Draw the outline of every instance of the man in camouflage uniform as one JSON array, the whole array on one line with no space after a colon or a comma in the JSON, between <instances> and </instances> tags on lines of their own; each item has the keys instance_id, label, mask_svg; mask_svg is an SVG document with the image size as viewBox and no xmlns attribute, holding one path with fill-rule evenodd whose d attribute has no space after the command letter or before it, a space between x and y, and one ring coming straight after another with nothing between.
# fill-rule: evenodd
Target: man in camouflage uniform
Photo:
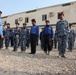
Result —
<instances>
[{"instance_id":1,"label":"man in camouflage uniform","mask_svg":"<svg viewBox=\"0 0 76 75\"><path fill-rule=\"evenodd\" d=\"M11 31L12 29L11 30L10 25L11 24L7 23L7 27L5 31L5 45L6 49L8 49L10 40Z\"/></svg>"},{"instance_id":2,"label":"man in camouflage uniform","mask_svg":"<svg viewBox=\"0 0 76 75\"><path fill-rule=\"evenodd\" d=\"M40 36L41 48L44 49L44 41L43 32L44 28L43 27L41 33L40 31Z\"/></svg>"},{"instance_id":3,"label":"man in camouflage uniform","mask_svg":"<svg viewBox=\"0 0 76 75\"><path fill-rule=\"evenodd\" d=\"M74 47L75 37L75 33L74 28L73 30L71 25L68 27L70 27L68 39L68 48L71 52L72 51Z\"/></svg>"},{"instance_id":4,"label":"man in camouflage uniform","mask_svg":"<svg viewBox=\"0 0 76 75\"><path fill-rule=\"evenodd\" d=\"M30 29L26 29L28 30L28 34L27 43L26 45L28 49L29 48L30 40Z\"/></svg>"},{"instance_id":5,"label":"man in camouflage uniform","mask_svg":"<svg viewBox=\"0 0 76 75\"><path fill-rule=\"evenodd\" d=\"M60 21L57 22L56 28L58 40L58 45L59 55L64 58L65 58L65 54L64 56L66 49L66 43L68 35L68 23L65 19L64 21L64 14L62 13L58 16L60 17Z\"/></svg>"},{"instance_id":6,"label":"man in camouflage uniform","mask_svg":"<svg viewBox=\"0 0 76 75\"><path fill-rule=\"evenodd\" d=\"M23 29L22 27L20 36L21 40L21 52L24 52L26 50L26 46L28 37L29 34L27 33L29 33L26 27L26 25L27 24L23 23Z\"/></svg>"},{"instance_id":7,"label":"man in camouflage uniform","mask_svg":"<svg viewBox=\"0 0 76 75\"><path fill-rule=\"evenodd\" d=\"M14 30L14 37L13 35L14 43L13 41L14 45L14 50L12 51L17 51L17 49L19 46L20 33L19 23L16 23L16 28Z\"/></svg>"},{"instance_id":8,"label":"man in camouflage uniform","mask_svg":"<svg viewBox=\"0 0 76 75\"><path fill-rule=\"evenodd\" d=\"M54 43L55 49L57 48L57 44L58 40L57 36L57 32L55 31L54 39Z\"/></svg>"},{"instance_id":9,"label":"man in camouflage uniform","mask_svg":"<svg viewBox=\"0 0 76 75\"><path fill-rule=\"evenodd\" d=\"M14 39L13 41L14 33L14 29L12 29L10 37L10 43L12 48L13 46L13 45Z\"/></svg>"}]
</instances>

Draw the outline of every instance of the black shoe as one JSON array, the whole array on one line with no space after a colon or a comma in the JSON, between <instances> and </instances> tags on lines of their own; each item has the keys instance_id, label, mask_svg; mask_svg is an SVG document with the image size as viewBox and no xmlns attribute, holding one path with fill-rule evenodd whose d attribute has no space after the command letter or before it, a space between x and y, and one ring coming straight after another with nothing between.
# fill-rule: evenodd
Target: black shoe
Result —
<instances>
[{"instance_id":1,"label":"black shoe","mask_svg":"<svg viewBox=\"0 0 76 75\"><path fill-rule=\"evenodd\" d=\"M5 48L8 50L8 47Z\"/></svg>"},{"instance_id":2,"label":"black shoe","mask_svg":"<svg viewBox=\"0 0 76 75\"><path fill-rule=\"evenodd\" d=\"M56 47L55 48L56 50Z\"/></svg>"},{"instance_id":3,"label":"black shoe","mask_svg":"<svg viewBox=\"0 0 76 75\"><path fill-rule=\"evenodd\" d=\"M31 54L36 54L34 53L28 53Z\"/></svg>"},{"instance_id":4,"label":"black shoe","mask_svg":"<svg viewBox=\"0 0 76 75\"><path fill-rule=\"evenodd\" d=\"M61 55L62 58L66 58L64 54Z\"/></svg>"},{"instance_id":5,"label":"black shoe","mask_svg":"<svg viewBox=\"0 0 76 75\"><path fill-rule=\"evenodd\" d=\"M72 52L72 50L69 51Z\"/></svg>"},{"instance_id":6,"label":"black shoe","mask_svg":"<svg viewBox=\"0 0 76 75\"><path fill-rule=\"evenodd\" d=\"M21 53L25 53L25 51L21 51Z\"/></svg>"},{"instance_id":7,"label":"black shoe","mask_svg":"<svg viewBox=\"0 0 76 75\"><path fill-rule=\"evenodd\" d=\"M18 50L13 50L15 52Z\"/></svg>"},{"instance_id":8,"label":"black shoe","mask_svg":"<svg viewBox=\"0 0 76 75\"><path fill-rule=\"evenodd\" d=\"M43 53L47 55L47 51L43 51L45 52Z\"/></svg>"}]
</instances>

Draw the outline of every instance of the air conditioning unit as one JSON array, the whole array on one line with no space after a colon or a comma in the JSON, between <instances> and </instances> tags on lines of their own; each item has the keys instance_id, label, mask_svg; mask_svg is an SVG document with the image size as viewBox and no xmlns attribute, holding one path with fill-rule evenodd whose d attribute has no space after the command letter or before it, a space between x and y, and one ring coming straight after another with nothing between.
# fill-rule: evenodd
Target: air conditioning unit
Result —
<instances>
[{"instance_id":1,"label":"air conditioning unit","mask_svg":"<svg viewBox=\"0 0 76 75\"><path fill-rule=\"evenodd\" d=\"M56 14L54 12L50 12L49 15L49 17L52 17Z\"/></svg>"},{"instance_id":2,"label":"air conditioning unit","mask_svg":"<svg viewBox=\"0 0 76 75\"><path fill-rule=\"evenodd\" d=\"M24 19L21 17L19 17L19 21L22 21Z\"/></svg>"}]
</instances>

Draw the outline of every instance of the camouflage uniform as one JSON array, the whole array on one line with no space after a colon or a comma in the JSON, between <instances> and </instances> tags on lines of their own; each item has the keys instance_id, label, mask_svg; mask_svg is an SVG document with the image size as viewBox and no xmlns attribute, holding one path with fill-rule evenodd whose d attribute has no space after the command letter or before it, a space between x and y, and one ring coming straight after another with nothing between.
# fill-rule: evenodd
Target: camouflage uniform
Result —
<instances>
[{"instance_id":1,"label":"camouflage uniform","mask_svg":"<svg viewBox=\"0 0 76 75\"><path fill-rule=\"evenodd\" d=\"M66 43L68 35L68 22L65 20L61 20L57 22L57 24L56 28L58 40L58 45L59 55L63 55L65 53L66 47Z\"/></svg>"},{"instance_id":2,"label":"camouflage uniform","mask_svg":"<svg viewBox=\"0 0 76 75\"><path fill-rule=\"evenodd\" d=\"M7 29L6 27L5 34L5 45L7 49L9 47L10 37L12 29L9 27Z\"/></svg>"},{"instance_id":3,"label":"camouflage uniform","mask_svg":"<svg viewBox=\"0 0 76 75\"><path fill-rule=\"evenodd\" d=\"M58 43L57 33L55 33L54 40L54 45L56 49L57 47L57 41Z\"/></svg>"},{"instance_id":4,"label":"camouflage uniform","mask_svg":"<svg viewBox=\"0 0 76 75\"><path fill-rule=\"evenodd\" d=\"M28 29L27 28L28 32L27 44L26 43L27 48L29 48L30 40L30 34Z\"/></svg>"},{"instance_id":5,"label":"camouflage uniform","mask_svg":"<svg viewBox=\"0 0 76 75\"><path fill-rule=\"evenodd\" d=\"M75 33L73 29L72 28L69 32L68 43L68 48L71 52L72 51L74 47L75 37Z\"/></svg>"},{"instance_id":6,"label":"camouflage uniform","mask_svg":"<svg viewBox=\"0 0 76 75\"><path fill-rule=\"evenodd\" d=\"M25 51L26 49L27 39L29 34L27 33L29 33L27 29L28 28L23 27L21 30L20 39L21 37L21 51Z\"/></svg>"},{"instance_id":7,"label":"camouflage uniform","mask_svg":"<svg viewBox=\"0 0 76 75\"><path fill-rule=\"evenodd\" d=\"M43 31L41 31L40 34L40 36L41 48L44 49L44 42Z\"/></svg>"},{"instance_id":8,"label":"camouflage uniform","mask_svg":"<svg viewBox=\"0 0 76 75\"><path fill-rule=\"evenodd\" d=\"M13 36L14 40L13 44L14 42L14 51L17 51L17 49L19 46L20 33L20 29L19 28L15 28L14 31L14 38Z\"/></svg>"}]
</instances>

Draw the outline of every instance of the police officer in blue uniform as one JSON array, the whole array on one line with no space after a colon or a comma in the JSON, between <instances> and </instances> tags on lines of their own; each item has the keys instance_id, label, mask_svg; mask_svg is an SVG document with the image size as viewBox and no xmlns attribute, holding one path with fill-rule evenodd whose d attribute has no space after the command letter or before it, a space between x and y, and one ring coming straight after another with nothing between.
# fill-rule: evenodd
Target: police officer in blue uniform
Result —
<instances>
[{"instance_id":1,"label":"police officer in blue uniform","mask_svg":"<svg viewBox=\"0 0 76 75\"><path fill-rule=\"evenodd\" d=\"M36 47L37 41L39 37L39 28L36 24L36 20L34 19L30 20L32 21L32 26L30 32L30 36L31 48L31 53L29 54L35 54L36 52Z\"/></svg>"},{"instance_id":2,"label":"police officer in blue uniform","mask_svg":"<svg viewBox=\"0 0 76 75\"><path fill-rule=\"evenodd\" d=\"M70 29L69 29L68 42L68 48L70 52L71 50L71 53L74 48L75 36L75 32L73 28L72 30L72 25L69 26Z\"/></svg>"},{"instance_id":3,"label":"police officer in blue uniform","mask_svg":"<svg viewBox=\"0 0 76 75\"><path fill-rule=\"evenodd\" d=\"M14 45L14 50L12 51L17 51L17 50L19 46L20 33L19 23L16 23L16 28L14 30L14 34L13 39L14 37L14 43L13 41Z\"/></svg>"},{"instance_id":4,"label":"police officer in blue uniform","mask_svg":"<svg viewBox=\"0 0 76 75\"><path fill-rule=\"evenodd\" d=\"M54 39L54 34L53 29L50 25L50 21L48 19L46 22L46 27L45 25L43 33L44 41L44 51L46 55L49 55L51 50L52 50L53 45L52 44L52 43Z\"/></svg>"},{"instance_id":5,"label":"police officer in blue uniform","mask_svg":"<svg viewBox=\"0 0 76 75\"><path fill-rule=\"evenodd\" d=\"M23 27L22 27L20 35L21 41L21 52L24 52L26 50L26 46L29 33L28 35L28 29L26 27L26 23L23 23Z\"/></svg>"},{"instance_id":6,"label":"police officer in blue uniform","mask_svg":"<svg viewBox=\"0 0 76 75\"><path fill-rule=\"evenodd\" d=\"M10 23L7 23L7 27L5 31L5 45L6 49L8 49L10 40L10 37L12 29L10 27Z\"/></svg>"},{"instance_id":7,"label":"police officer in blue uniform","mask_svg":"<svg viewBox=\"0 0 76 75\"><path fill-rule=\"evenodd\" d=\"M69 31L68 27L68 23L65 19L64 21L64 13L62 13L59 15L60 21L57 22L56 29L58 40L58 44L59 56L65 58L65 54L64 56L66 49L66 44L68 36L68 31Z\"/></svg>"}]
</instances>

